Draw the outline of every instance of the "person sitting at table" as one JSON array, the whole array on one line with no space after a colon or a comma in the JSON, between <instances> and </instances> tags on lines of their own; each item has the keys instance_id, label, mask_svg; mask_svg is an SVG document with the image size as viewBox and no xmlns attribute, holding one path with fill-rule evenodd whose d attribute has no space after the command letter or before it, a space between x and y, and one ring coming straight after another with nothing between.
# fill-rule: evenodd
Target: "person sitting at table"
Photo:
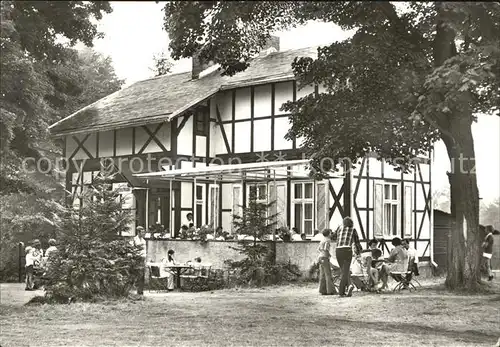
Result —
<instances>
[{"instance_id":1,"label":"person sitting at table","mask_svg":"<svg viewBox=\"0 0 500 347\"><path fill-rule=\"evenodd\" d=\"M186 219L184 220L182 225L184 225L188 227L189 228L194 227L193 215L190 211L186 216Z\"/></svg>"},{"instance_id":2,"label":"person sitting at table","mask_svg":"<svg viewBox=\"0 0 500 347\"><path fill-rule=\"evenodd\" d=\"M196 257L193 262L192 266L194 270L195 275L201 275L202 263L201 257Z\"/></svg>"},{"instance_id":3,"label":"person sitting at table","mask_svg":"<svg viewBox=\"0 0 500 347\"><path fill-rule=\"evenodd\" d=\"M171 292L174 288L174 273L168 267L173 265L177 265L177 263L174 258L175 251L174 253L174 251L170 249L167 254L167 258L162 259L162 263L164 264L164 269L167 275L167 290Z\"/></svg>"},{"instance_id":4,"label":"person sitting at table","mask_svg":"<svg viewBox=\"0 0 500 347\"><path fill-rule=\"evenodd\" d=\"M402 241L402 246L406 249L408 254L409 260L408 270L411 270L413 275L414 274L419 277L418 265L419 259L417 253L417 252L411 245L410 239L406 239Z\"/></svg>"},{"instance_id":5,"label":"person sitting at table","mask_svg":"<svg viewBox=\"0 0 500 347\"><path fill-rule=\"evenodd\" d=\"M291 240L294 241L302 241L302 239L301 235L296 227L294 227L290 230L292 231Z\"/></svg>"},{"instance_id":6,"label":"person sitting at table","mask_svg":"<svg viewBox=\"0 0 500 347\"><path fill-rule=\"evenodd\" d=\"M214 240L225 241L225 239L223 230L222 226L218 226L215 233L216 235Z\"/></svg>"},{"instance_id":7,"label":"person sitting at table","mask_svg":"<svg viewBox=\"0 0 500 347\"><path fill-rule=\"evenodd\" d=\"M389 256L384 262L381 268L380 275L383 282L383 285L381 289L387 289L388 287L387 283L390 272L406 272L405 263L407 264L408 254L405 248L403 247L401 239L397 237L392 239L392 244L394 247L391 251Z\"/></svg>"}]
</instances>

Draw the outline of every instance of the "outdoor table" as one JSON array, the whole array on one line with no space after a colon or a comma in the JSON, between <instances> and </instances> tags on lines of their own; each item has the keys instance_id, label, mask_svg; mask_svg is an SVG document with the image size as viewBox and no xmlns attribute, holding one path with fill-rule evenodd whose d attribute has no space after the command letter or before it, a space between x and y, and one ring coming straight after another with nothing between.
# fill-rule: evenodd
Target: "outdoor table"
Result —
<instances>
[{"instance_id":1,"label":"outdoor table","mask_svg":"<svg viewBox=\"0 0 500 347\"><path fill-rule=\"evenodd\" d=\"M166 268L171 269L175 271L176 279L176 285L177 289L181 290L181 274L188 269L192 268L192 266L190 265L168 265L164 263L156 263L151 262L147 263L147 266L156 266L160 268Z\"/></svg>"}]
</instances>

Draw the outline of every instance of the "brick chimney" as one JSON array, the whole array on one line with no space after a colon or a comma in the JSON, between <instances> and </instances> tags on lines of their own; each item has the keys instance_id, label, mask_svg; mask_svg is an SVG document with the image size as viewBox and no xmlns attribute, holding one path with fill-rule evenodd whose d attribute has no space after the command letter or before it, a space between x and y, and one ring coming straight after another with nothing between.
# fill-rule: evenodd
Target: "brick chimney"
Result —
<instances>
[{"instance_id":1,"label":"brick chimney","mask_svg":"<svg viewBox=\"0 0 500 347\"><path fill-rule=\"evenodd\" d=\"M275 52L279 52L280 48L280 38L276 36L271 36L267 41L263 48L261 50L259 56L265 56L271 53Z\"/></svg>"},{"instance_id":2,"label":"brick chimney","mask_svg":"<svg viewBox=\"0 0 500 347\"><path fill-rule=\"evenodd\" d=\"M200 58L199 53L195 53L192 58L192 79L197 79L199 78L201 73L208 68L214 65L213 61L208 62L202 61L204 60Z\"/></svg>"}]
</instances>

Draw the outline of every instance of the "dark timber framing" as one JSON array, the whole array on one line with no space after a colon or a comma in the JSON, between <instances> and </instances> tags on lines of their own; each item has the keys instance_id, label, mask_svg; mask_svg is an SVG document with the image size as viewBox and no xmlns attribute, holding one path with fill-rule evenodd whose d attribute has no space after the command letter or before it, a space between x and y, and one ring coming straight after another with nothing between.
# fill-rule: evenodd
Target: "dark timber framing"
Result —
<instances>
[{"instance_id":1,"label":"dark timber framing","mask_svg":"<svg viewBox=\"0 0 500 347\"><path fill-rule=\"evenodd\" d=\"M167 154L174 164L183 157L195 167L197 162L208 164L214 157L220 159L226 164L231 164L230 159L237 157L244 163L255 162L259 159L254 152L259 136L255 120L270 120L271 136L269 150L263 152L272 161L280 154L284 154L287 160L304 159L303 153L297 146L297 139L292 140L291 149L276 150L280 144L276 136L276 119L290 117L290 114L276 114L276 82L266 83L270 88L270 114L256 114L259 100L256 100L256 85L246 86L250 94L250 118L238 119L236 114L239 98L235 98L237 89L233 89L226 94L231 100L231 106L223 116L228 120L223 120L215 98L206 99L209 111L208 132L205 137L196 134L194 115L190 110L170 121L170 150L166 149L167 144L159 140L157 133L167 124L158 122L153 130L153 125L132 127L132 150L130 155L117 156L117 135L117 129L113 130L113 157L131 160L135 158L145 159L149 154L156 162ZM389 182L400 182L400 212L400 224L404 227L405 191L404 183L411 183L413 196L412 237L416 250L427 252L431 246L429 238L422 238L425 224L432 214L431 195L431 165L429 165L429 179L423 180L423 169L418 163L412 175L399 174L397 178L390 178L387 169L381 162L381 177L373 176L374 169L370 170L370 162L366 158L362 158L358 174L353 174L350 167L344 167L345 175L341 183L332 179L328 179L328 193L331 198L328 214L330 223L339 214L343 217L351 215L358 220L360 236L364 241L373 237L373 203L373 184L380 179ZM99 171L100 156L106 149L100 149L105 139L100 139L100 132L95 132L95 153L85 146L93 134L64 136L64 156L70 154L67 164L66 187L71 193L67 195L68 201L74 191L72 177L73 172L79 172L75 186L83 186L83 174L75 165L85 164L84 171ZM220 181L200 180L196 184L204 187L204 217L198 216L198 221L201 225L209 223L210 207L210 186L218 188L218 211L214 226L220 226L224 217L233 210L223 207L222 200L231 188ZM181 183L175 180L172 184L172 197L169 201L170 218L174 219L172 235L176 235L181 225L181 212L196 210L196 185L192 185L191 207L181 206ZM285 177L280 177L277 181L286 182L286 224L293 226L292 216L293 202L293 182L305 180L291 175L288 171ZM235 123L248 122L245 126L246 136L250 133L250 152L235 153L237 136ZM192 131L186 130L182 136L192 136L192 146L191 157L178 155L178 143L181 132L191 117L193 121ZM213 142L219 135L222 139L226 153L222 154L213 153ZM137 129L141 127L149 136L139 150L137 140ZM248 184L241 184L241 197L243 205L247 205ZM154 141L158 146L158 152L145 154L146 148ZM168 183L144 183L139 186L167 188ZM292 82L292 101L297 101L297 81ZM72 153L67 153L67 142L74 139L76 146ZM197 152L197 140L207 145L202 154ZM418 189L422 189L425 205L416 209L421 195ZM76 161L72 158L76 155L81 156L84 152L90 159ZM319 87L314 85L314 96L319 96ZM215 137L211 131L213 126L219 133ZM387 248L387 240L383 240L381 248ZM363 187L367 187L361 198L359 193ZM232 129L230 139L226 131L229 127ZM118 179L126 183L127 177L123 176ZM360 205L365 201L366 206L358 206L357 197ZM402 226L401 236L406 237ZM131 179L129 184L138 184ZM249 185L254 180L245 180ZM175 168L181 168L180 161ZM269 104L269 93L266 97ZM318 213L315 207L313 214ZM248 105L247 97L244 105Z\"/></svg>"},{"instance_id":2,"label":"dark timber framing","mask_svg":"<svg viewBox=\"0 0 500 347\"><path fill-rule=\"evenodd\" d=\"M297 98L297 84L296 80L293 80L292 85L292 101L295 102ZM296 138L294 137L292 141L292 148L295 149L296 149L297 145L296 142Z\"/></svg>"},{"instance_id":3,"label":"dark timber framing","mask_svg":"<svg viewBox=\"0 0 500 347\"><path fill-rule=\"evenodd\" d=\"M255 110L254 99L254 95L255 89L254 91L254 86L251 86L250 91L250 104L251 108L250 113L251 111L251 117L250 140L250 152L253 152L254 150L254 114Z\"/></svg>"},{"instance_id":4,"label":"dark timber framing","mask_svg":"<svg viewBox=\"0 0 500 347\"><path fill-rule=\"evenodd\" d=\"M225 129L223 125L224 124L221 119L220 111L219 110L218 105L216 105L216 112L217 122L223 138L227 153L232 155L232 151L227 136Z\"/></svg>"},{"instance_id":5,"label":"dark timber framing","mask_svg":"<svg viewBox=\"0 0 500 347\"><path fill-rule=\"evenodd\" d=\"M275 143L274 139L275 133L274 129L275 127L275 83L272 83L271 86L271 151L274 151Z\"/></svg>"},{"instance_id":6,"label":"dark timber framing","mask_svg":"<svg viewBox=\"0 0 500 347\"><path fill-rule=\"evenodd\" d=\"M236 90L233 90L232 93L232 104L231 102L232 108L232 115L231 113L232 121L232 132L231 147L233 154L235 151L235 115L236 111L235 107L236 95Z\"/></svg>"}]
</instances>

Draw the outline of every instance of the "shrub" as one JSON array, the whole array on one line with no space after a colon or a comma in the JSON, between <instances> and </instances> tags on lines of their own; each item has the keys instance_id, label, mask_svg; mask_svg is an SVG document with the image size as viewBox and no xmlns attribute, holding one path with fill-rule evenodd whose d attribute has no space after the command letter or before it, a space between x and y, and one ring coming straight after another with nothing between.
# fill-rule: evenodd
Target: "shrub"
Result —
<instances>
[{"instance_id":1,"label":"shrub","mask_svg":"<svg viewBox=\"0 0 500 347\"><path fill-rule=\"evenodd\" d=\"M255 262L250 261L248 257L240 261L227 260L226 263L232 270L235 270L230 282L236 285L251 286L262 286L279 284L297 281L301 277L301 273L298 267L294 264L273 264L269 261Z\"/></svg>"},{"instance_id":2,"label":"shrub","mask_svg":"<svg viewBox=\"0 0 500 347\"><path fill-rule=\"evenodd\" d=\"M232 282L237 285L262 286L294 281L301 277L300 271L296 265L290 264L275 264L275 242L257 243L258 240L267 239L274 230L276 215L269 215L265 212L272 210L273 202L269 204L256 203L255 191L251 190L249 203L247 207L243 207L243 211L242 216L234 216L233 222L237 234L242 235L248 235L253 237L253 241L245 240L238 241L239 246L236 250L245 255L244 259L240 261L227 260L226 263L234 272Z\"/></svg>"},{"instance_id":3,"label":"shrub","mask_svg":"<svg viewBox=\"0 0 500 347\"><path fill-rule=\"evenodd\" d=\"M46 274L46 294L52 301L66 302L71 298L87 301L91 301L98 297L110 298L127 297L136 277L143 266L139 248L120 235L129 228L130 216L129 212L121 210L120 198L119 193L112 190L109 182L112 177L102 177L96 179L92 187L83 194L82 199L83 203L78 210L68 209L65 215L60 237L60 243L57 253L51 258L50 265Z\"/></svg>"}]
</instances>

